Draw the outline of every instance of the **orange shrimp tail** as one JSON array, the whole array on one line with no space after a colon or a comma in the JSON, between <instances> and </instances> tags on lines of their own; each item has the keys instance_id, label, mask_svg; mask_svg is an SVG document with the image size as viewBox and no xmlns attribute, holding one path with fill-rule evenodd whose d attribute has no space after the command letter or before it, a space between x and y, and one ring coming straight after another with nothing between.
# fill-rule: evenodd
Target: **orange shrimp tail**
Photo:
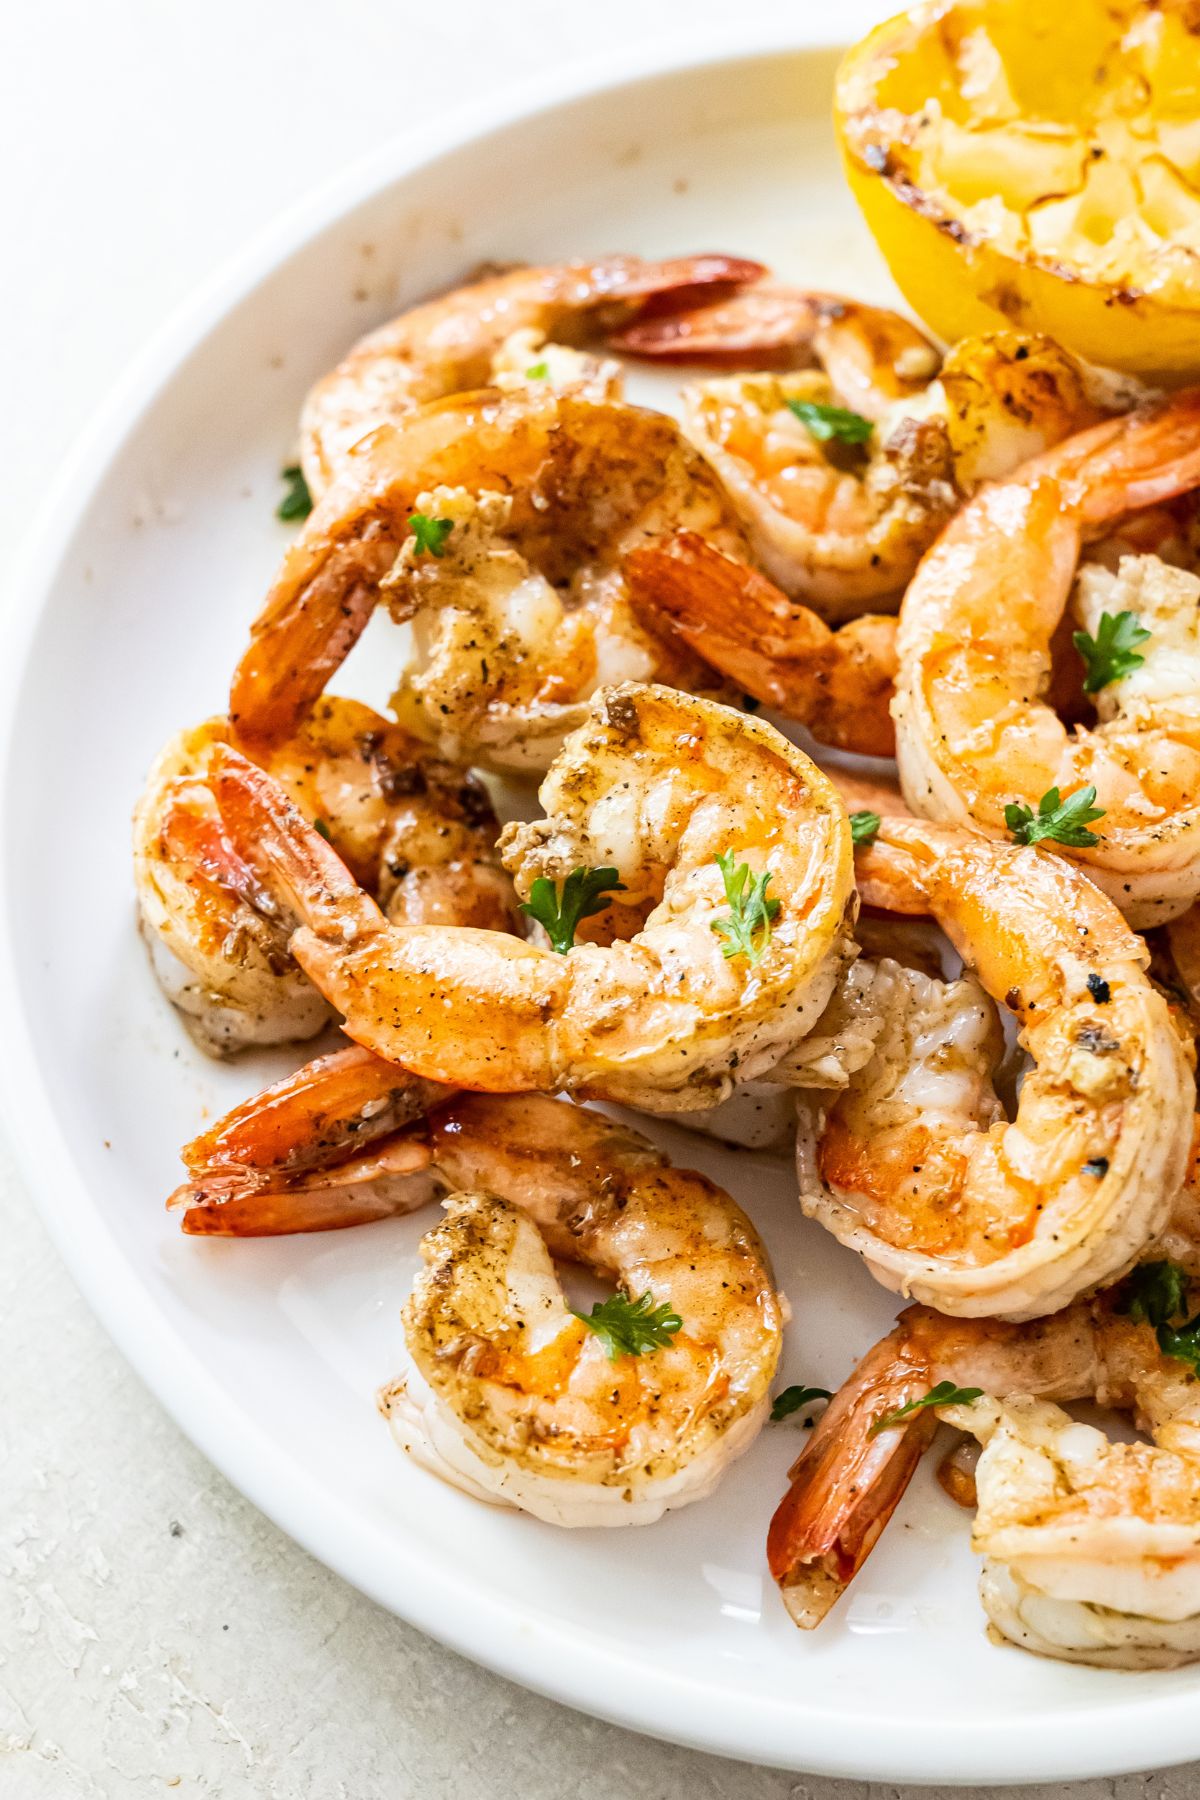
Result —
<instances>
[{"instance_id":1,"label":"orange shrimp tail","mask_svg":"<svg viewBox=\"0 0 1200 1800\"><path fill-rule=\"evenodd\" d=\"M919 1412L900 1425L873 1433L875 1422L928 1389L928 1368L901 1328L873 1348L835 1397L790 1473L791 1486L772 1518L767 1539L767 1562L794 1623L810 1630L822 1620L866 1560L903 1495L937 1427L931 1412Z\"/></svg>"},{"instance_id":2,"label":"orange shrimp tail","mask_svg":"<svg viewBox=\"0 0 1200 1800\"><path fill-rule=\"evenodd\" d=\"M214 1176L223 1171L292 1172L330 1166L421 1115L431 1100L453 1092L424 1082L357 1045L315 1059L237 1107L182 1148L182 1161L193 1177Z\"/></svg>"},{"instance_id":3,"label":"orange shrimp tail","mask_svg":"<svg viewBox=\"0 0 1200 1800\"><path fill-rule=\"evenodd\" d=\"M811 360L811 344L823 318L823 305L833 304L833 297L812 294L764 283L704 306L658 318L640 318L609 339L613 347L632 356L661 361L694 361L727 366L784 367Z\"/></svg>"},{"instance_id":4,"label":"orange shrimp tail","mask_svg":"<svg viewBox=\"0 0 1200 1800\"><path fill-rule=\"evenodd\" d=\"M224 826L235 849L254 868L270 893L316 931L331 930L343 935L349 924L370 930L384 928L383 916L318 830L311 826L276 781L235 749L220 744L213 749L209 767L209 780Z\"/></svg>"},{"instance_id":5,"label":"orange shrimp tail","mask_svg":"<svg viewBox=\"0 0 1200 1800\"><path fill-rule=\"evenodd\" d=\"M429 1170L433 1156L420 1136L397 1132L391 1140L339 1167L333 1174L289 1177L247 1169L230 1169L184 1183L168 1198L167 1209L181 1212L180 1227L186 1235L245 1237L286 1235L349 1228L405 1213L429 1199L429 1183L415 1180Z\"/></svg>"},{"instance_id":6,"label":"orange shrimp tail","mask_svg":"<svg viewBox=\"0 0 1200 1800\"><path fill-rule=\"evenodd\" d=\"M332 500L316 509L283 563L251 632L251 640L236 668L230 689L229 718L236 737L243 743L265 749L295 736L328 682L352 650L372 616L378 600L379 582L393 564L399 544L382 535L352 538L330 550L325 522L327 513L337 520L346 499L338 487Z\"/></svg>"},{"instance_id":7,"label":"orange shrimp tail","mask_svg":"<svg viewBox=\"0 0 1200 1800\"><path fill-rule=\"evenodd\" d=\"M622 567L635 608L666 621L688 647L758 700L807 725L820 742L864 754L884 756L894 753L894 731L889 710L896 668L894 619L864 615L835 633L810 609L790 599L763 575L719 551L696 533L682 530L670 538L632 550Z\"/></svg>"},{"instance_id":8,"label":"orange shrimp tail","mask_svg":"<svg viewBox=\"0 0 1200 1800\"><path fill-rule=\"evenodd\" d=\"M678 312L689 312L725 289L740 289L760 280L767 272L765 266L755 260L718 253L700 253L693 255L655 261L619 257L600 262L589 269L596 302L602 303L608 300L645 301L637 310L636 319L665 323ZM609 339L615 347L619 333ZM622 330L632 328L632 320Z\"/></svg>"}]
</instances>

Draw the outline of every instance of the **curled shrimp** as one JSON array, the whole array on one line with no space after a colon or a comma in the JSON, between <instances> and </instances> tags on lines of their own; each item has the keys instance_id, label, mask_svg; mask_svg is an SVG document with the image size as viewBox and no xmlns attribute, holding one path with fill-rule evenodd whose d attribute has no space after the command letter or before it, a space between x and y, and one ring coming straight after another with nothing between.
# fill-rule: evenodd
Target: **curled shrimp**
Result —
<instances>
[{"instance_id":1,"label":"curled shrimp","mask_svg":"<svg viewBox=\"0 0 1200 1800\"><path fill-rule=\"evenodd\" d=\"M415 414L402 427L381 429L312 515L281 566L232 683L231 714L241 742L254 746L290 736L384 598L397 619L413 619L417 654L395 700L400 716L448 757L515 771L545 770L566 733L580 724L596 689L622 679L656 679L684 689L721 689L721 679L672 634L635 614L620 566L636 544L684 527L737 556L745 545L737 519L716 475L667 416L622 404L532 392L468 396ZM413 518L435 522L437 542L417 536Z\"/></svg>"},{"instance_id":2,"label":"curled shrimp","mask_svg":"<svg viewBox=\"0 0 1200 1800\"><path fill-rule=\"evenodd\" d=\"M704 254L656 262L623 255L546 267L518 268L485 277L418 306L364 337L309 393L302 413L302 464L311 493L318 497L343 470L357 443L380 424L394 422L423 404L490 384L506 371L562 386L591 382L606 387L608 378L593 360L569 352L599 342L644 314L690 306L706 295L730 290L762 274L761 265L738 258Z\"/></svg>"},{"instance_id":3,"label":"curled shrimp","mask_svg":"<svg viewBox=\"0 0 1200 1800\"><path fill-rule=\"evenodd\" d=\"M625 558L624 569L635 608L663 616L686 645L753 698L806 725L820 742L866 755L891 756L895 740L889 709L896 667L894 618L866 614L833 631L817 615L742 562L728 556L693 532L677 532L670 538L636 548Z\"/></svg>"},{"instance_id":4,"label":"curled shrimp","mask_svg":"<svg viewBox=\"0 0 1200 1800\"><path fill-rule=\"evenodd\" d=\"M1126 512L1160 502L1200 484L1200 390L1188 390L1077 435L971 499L928 554L904 598L898 639L900 670L893 707L902 790L914 812L998 837L1007 834L1005 807L1014 801L1034 808L1053 787L1066 796L1092 785L1104 817L1096 822L1095 843L1065 848L1139 927L1183 912L1200 893L1200 705L1196 700L1200 653L1196 578L1145 558L1123 560L1116 576L1097 568L1077 588L1080 622L1094 639L1103 611L1132 612L1150 633L1132 667L1119 669L1096 694L1097 722L1069 728L1045 698L1051 667L1051 643L1071 593L1082 542Z\"/></svg>"},{"instance_id":5,"label":"curled shrimp","mask_svg":"<svg viewBox=\"0 0 1200 1800\"><path fill-rule=\"evenodd\" d=\"M209 779L213 755L231 739L227 721L217 718L177 734L156 760L134 814L134 868L141 929L160 983L200 1046L214 1055L310 1037L330 1022L330 1007L287 952L291 921L233 845L222 824ZM498 824L483 785L464 771L441 762L402 730L357 701L322 698L293 735L264 758L264 764L308 820L319 829L392 920L412 924L454 923L503 931L517 928L516 901L497 855Z\"/></svg>"},{"instance_id":6,"label":"curled shrimp","mask_svg":"<svg viewBox=\"0 0 1200 1800\"><path fill-rule=\"evenodd\" d=\"M753 364L759 372L693 384L684 393L686 428L717 468L742 512L761 566L789 595L806 600L829 620L845 619L872 604L893 609L918 561L965 494L1071 433L1133 403L1129 388L1099 379L1049 339L1009 332L962 341L942 363L933 347L909 322L885 310L765 282L682 316L636 324L619 338L617 347L675 359Z\"/></svg>"},{"instance_id":7,"label":"curled shrimp","mask_svg":"<svg viewBox=\"0 0 1200 1800\"><path fill-rule=\"evenodd\" d=\"M781 1342L783 1311L765 1251L748 1219L725 1193L699 1173L675 1168L646 1140L597 1113L539 1096L458 1098L353 1049L322 1059L229 1116L185 1150L192 1178L172 1199L189 1233L241 1236L358 1224L423 1205L437 1193L448 1194L445 1218L421 1242L425 1264L403 1314L412 1368L385 1390L380 1404L402 1446L442 1477L476 1495L566 1526L645 1523L709 1493L727 1465L747 1448L764 1421ZM611 1360L600 1339L567 1308L554 1267L555 1257L580 1263L636 1301L648 1294L680 1322L655 1348Z\"/></svg>"},{"instance_id":8,"label":"curled shrimp","mask_svg":"<svg viewBox=\"0 0 1200 1800\"><path fill-rule=\"evenodd\" d=\"M804 1210L860 1254L882 1284L958 1316L1037 1317L1124 1273L1166 1221L1187 1169L1195 1091L1188 1053L1167 1003L1146 976L1147 951L1110 902L1075 869L1041 849L1006 847L909 819L887 818L857 863L860 892L868 903L936 919L975 977L949 983L892 962L879 962L865 1009L883 1015L870 1057L833 1099L811 1094L801 1103L798 1160ZM991 1083L1003 1046L993 1000L1014 1014L1031 1061L1010 1122Z\"/></svg>"},{"instance_id":9,"label":"curled shrimp","mask_svg":"<svg viewBox=\"0 0 1200 1800\"><path fill-rule=\"evenodd\" d=\"M663 1112L708 1106L778 1064L821 1012L846 957L854 907L849 829L843 807L822 772L768 724L673 690L627 685L596 696L587 722L568 741L539 791L547 818L505 828L501 854L522 896L540 879L561 884L578 869L615 869L623 914L637 929L607 944L577 941L562 954L495 933L453 927L394 927L272 781L233 751L222 751L211 776L226 830L263 881L304 919L290 945L293 955L343 1017L350 1037L424 1078L490 1091L574 1090ZM727 879L744 895L747 880L770 905L741 950Z\"/></svg>"},{"instance_id":10,"label":"curled shrimp","mask_svg":"<svg viewBox=\"0 0 1200 1800\"><path fill-rule=\"evenodd\" d=\"M765 1419L781 1344L782 1310L764 1248L746 1216L724 1192L695 1171L675 1169L640 1136L582 1109L547 1100L474 1097L450 1104L432 1121L433 1157L441 1178L458 1190L446 1203L446 1217L421 1243L425 1262L403 1316L412 1372L386 1391L382 1403L400 1442L444 1477L480 1497L514 1505L556 1524L580 1526L642 1524L709 1494L726 1467L749 1446ZM635 1300L648 1296L682 1323L658 1348L612 1360L603 1342L570 1311L555 1274L553 1257L576 1261Z\"/></svg>"},{"instance_id":11,"label":"curled shrimp","mask_svg":"<svg viewBox=\"0 0 1200 1800\"><path fill-rule=\"evenodd\" d=\"M1122 1314L1120 1295L1110 1293L1030 1325L949 1320L923 1307L910 1308L842 1386L790 1472L790 1489L771 1522L767 1557L792 1619L807 1630L821 1621L877 1542L942 1417L984 1445L971 1481L959 1474L948 1482L952 1494L977 1507L972 1545L984 1557L979 1593L993 1629L1008 1640L1047 1656L1110 1667L1171 1667L1200 1658L1200 1407L1195 1376L1188 1364L1160 1349L1151 1326ZM1129 1412L1153 1443L1121 1444L1074 1420L1055 1403L1086 1399ZM981 1397L917 1410L888 1424L901 1409L925 1400L942 1381Z\"/></svg>"}]
</instances>

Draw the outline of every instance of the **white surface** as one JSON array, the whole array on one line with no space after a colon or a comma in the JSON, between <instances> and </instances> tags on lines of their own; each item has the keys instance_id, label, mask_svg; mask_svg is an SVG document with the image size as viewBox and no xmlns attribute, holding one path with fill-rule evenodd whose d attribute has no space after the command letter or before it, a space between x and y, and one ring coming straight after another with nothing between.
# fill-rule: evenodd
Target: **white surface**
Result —
<instances>
[{"instance_id":1,"label":"white surface","mask_svg":"<svg viewBox=\"0 0 1200 1800\"><path fill-rule=\"evenodd\" d=\"M4 1184L14 1218L7 1232L4 1378L15 1386L2 1412L14 1515L0 1526L19 1605L0 1614L0 1730L11 1734L14 1794L152 1793L175 1774L184 1793L350 1794L639 1793L789 1793L787 1778L740 1771L629 1739L530 1700L425 1644L307 1562L201 1467L98 1338L43 1249L13 1183ZM21 93L5 97L6 166L37 170L45 179L19 193L4 238L28 247L6 337L12 465L3 495L9 539L106 376L189 281L318 175L444 101L513 73L523 78L552 59L556 32L585 47L583 10L550 7L456 8L453 18L419 18L411 9L340 8L339 40L363 49L362 69L342 55L328 95L320 76L335 60L317 9L256 7L252 22L217 5L198 15L107 6L102 19L45 9L18 28L36 40L0 63L22 75ZM615 39L646 35L635 7L606 8ZM659 6L657 19L700 23L717 8ZM61 1298L41 1313L36 1268ZM512 1745L497 1742L496 1712L508 1708ZM58 874L78 894L77 872Z\"/></svg>"}]
</instances>

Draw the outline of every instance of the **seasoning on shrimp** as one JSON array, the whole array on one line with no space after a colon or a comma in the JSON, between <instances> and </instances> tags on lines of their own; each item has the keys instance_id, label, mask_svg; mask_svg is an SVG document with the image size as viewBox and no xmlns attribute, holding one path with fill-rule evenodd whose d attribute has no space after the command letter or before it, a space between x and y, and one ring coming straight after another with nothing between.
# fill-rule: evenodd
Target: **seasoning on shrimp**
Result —
<instances>
[{"instance_id":1,"label":"seasoning on shrimp","mask_svg":"<svg viewBox=\"0 0 1200 1800\"><path fill-rule=\"evenodd\" d=\"M586 723L570 737L539 790L546 818L504 830L501 856L524 897L540 877L560 883L580 867L614 869L625 890L618 898L632 933L606 944L576 940L564 955L492 932L393 926L271 781L233 751L224 751L212 777L226 831L262 881L305 920L290 940L291 953L344 1018L350 1037L421 1076L489 1091L572 1090L665 1112L707 1107L780 1064L813 1025L851 951L853 856L846 813L828 779L772 726L667 688L627 685L597 695ZM729 855L769 878L778 908L757 957L727 957L712 923L726 912L719 856Z\"/></svg>"},{"instance_id":2,"label":"seasoning on shrimp","mask_svg":"<svg viewBox=\"0 0 1200 1800\"><path fill-rule=\"evenodd\" d=\"M227 721L215 719L176 735L158 757L134 813L134 869L141 927L158 979L200 1046L214 1055L311 1037L331 1020L330 1007L287 953L293 920L256 878L223 829L208 777L213 751L231 738ZM265 765L325 840L333 846L393 920L478 926L503 931L517 928L516 899L497 856L498 824L484 787L464 770L447 765L395 725L356 701L323 697L293 735L264 754Z\"/></svg>"},{"instance_id":3,"label":"seasoning on shrimp","mask_svg":"<svg viewBox=\"0 0 1200 1800\"><path fill-rule=\"evenodd\" d=\"M882 1283L960 1317L1035 1318L1122 1274L1162 1228L1187 1167L1196 1092L1187 1054L1167 1001L1146 976L1147 952L1109 901L1068 863L1040 849L1004 846L909 819L885 818L856 859L860 890L869 904L936 919L972 972L951 982L887 958L854 967L856 984L870 979L858 1012L874 1019L870 1051L836 1092L800 1095L797 1155L803 1208L859 1253ZM1023 1078L1014 1116L1007 1118L992 1082L1004 1045L994 1001L1015 1014L1033 1064Z\"/></svg>"},{"instance_id":4,"label":"seasoning on shrimp","mask_svg":"<svg viewBox=\"0 0 1200 1800\"><path fill-rule=\"evenodd\" d=\"M926 557L904 598L897 642L900 663L894 709L901 783L909 806L921 815L995 836L1004 835L1010 807L1027 814L1051 791L1070 797L1090 789L1103 826L1089 838L1065 839L1067 852L1140 928L1181 914L1200 893L1200 579L1149 555L1122 556L1115 572L1097 564L1076 575L1082 545L1123 515L1200 486L1200 389L1191 389L1072 437L970 499ZM1117 668L1106 654L1106 679L1093 687L1096 722L1073 728L1050 705L1051 644L1069 602L1088 643L1100 644L1104 619L1132 615L1146 634Z\"/></svg>"},{"instance_id":5,"label":"seasoning on shrimp","mask_svg":"<svg viewBox=\"0 0 1200 1800\"><path fill-rule=\"evenodd\" d=\"M694 305L706 294L728 292L763 273L759 264L725 256L691 256L660 262L618 255L596 261L513 269L487 276L415 307L360 340L335 369L316 383L305 403L301 424L304 473L313 496L318 498L353 458L356 446L379 425L394 423L422 405L493 384L545 383L602 397L619 397L619 369L583 352L633 321L650 305L665 312Z\"/></svg>"}]
</instances>

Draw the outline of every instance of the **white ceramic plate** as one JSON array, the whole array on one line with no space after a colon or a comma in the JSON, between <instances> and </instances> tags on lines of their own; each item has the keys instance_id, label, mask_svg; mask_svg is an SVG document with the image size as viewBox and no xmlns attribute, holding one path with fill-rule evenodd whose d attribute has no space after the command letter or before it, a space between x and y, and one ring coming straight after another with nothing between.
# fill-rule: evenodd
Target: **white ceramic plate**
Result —
<instances>
[{"instance_id":1,"label":"white ceramic plate","mask_svg":"<svg viewBox=\"0 0 1200 1800\"><path fill-rule=\"evenodd\" d=\"M657 256L712 247L759 256L799 282L889 299L891 290L840 181L827 117L833 53L812 43L586 76L391 150L307 204L149 351L62 477L21 579L3 661L10 735L2 773L2 927L9 1115L32 1187L74 1275L128 1357L187 1432L243 1491L313 1553L398 1614L517 1680L621 1723L748 1759L861 1778L976 1782L1085 1776L1183 1760L1200 1752L1200 1671L1123 1676L1044 1663L985 1640L966 1521L924 1469L849 1598L814 1636L791 1627L764 1568L764 1531L800 1439L791 1427L769 1427L712 1500L643 1531L567 1533L473 1503L414 1467L393 1448L372 1396L403 1365L399 1316L424 1218L306 1239L241 1244L186 1242L162 1210L184 1138L286 1065L286 1057L220 1069L197 1054L153 984L133 923L127 815L152 755L170 732L223 706L228 674L286 538L273 513L303 391L364 328L486 258L546 260L619 248ZM835 1386L891 1318L895 1307L834 1242L799 1217L788 1169L664 1129L661 1140L729 1186L761 1223L794 1306L782 1377ZM364 650L355 667L384 692L388 670Z\"/></svg>"}]
</instances>

